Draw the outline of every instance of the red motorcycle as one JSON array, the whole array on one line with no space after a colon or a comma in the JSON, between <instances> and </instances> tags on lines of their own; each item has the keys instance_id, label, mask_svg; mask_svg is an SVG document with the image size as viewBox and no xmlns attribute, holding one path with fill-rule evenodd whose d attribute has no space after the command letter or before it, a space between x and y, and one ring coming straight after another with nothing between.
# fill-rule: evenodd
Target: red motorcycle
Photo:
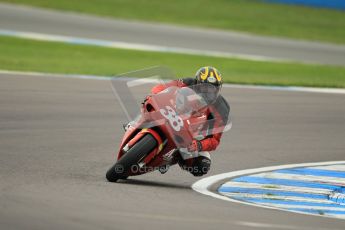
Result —
<instances>
[{"instance_id":1,"label":"red motorcycle","mask_svg":"<svg viewBox=\"0 0 345 230\"><path fill-rule=\"evenodd\" d=\"M130 125L124 135L119 150L116 163L110 168L106 174L107 181L115 182L119 179L125 179L129 176L135 176L156 170L160 170L163 173L168 167L177 163L181 153L190 154L186 150L187 146L201 133L208 122L213 123L206 116L204 112L208 107L210 103L210 96L215 89L213 85L204 84L193 87L186 87L182 88L174 87L170 87L159 93L148 96L142 104L141 113Z\"/></svg>"}]
</instances>

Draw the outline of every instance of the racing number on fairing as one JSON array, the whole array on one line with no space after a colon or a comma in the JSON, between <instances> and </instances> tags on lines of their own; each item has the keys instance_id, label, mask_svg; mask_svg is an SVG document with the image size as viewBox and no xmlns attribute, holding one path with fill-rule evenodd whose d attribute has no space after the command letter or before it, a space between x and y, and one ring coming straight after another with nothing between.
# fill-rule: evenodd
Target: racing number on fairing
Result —
<instances>
[{"instance_id":1,"label":"racing number on fairing","mask_svg":"<svg viewBox=\"0 0 345 230\"><path fill-rule=\"evenodd\" d=\"M175 131L180 131L184 124L183 123L182 119L177 115L176 111L171 108L170 106L166 106L166 109L160 109L160 113L168 120L170 124Z\"/></svg>"}]
</instances>

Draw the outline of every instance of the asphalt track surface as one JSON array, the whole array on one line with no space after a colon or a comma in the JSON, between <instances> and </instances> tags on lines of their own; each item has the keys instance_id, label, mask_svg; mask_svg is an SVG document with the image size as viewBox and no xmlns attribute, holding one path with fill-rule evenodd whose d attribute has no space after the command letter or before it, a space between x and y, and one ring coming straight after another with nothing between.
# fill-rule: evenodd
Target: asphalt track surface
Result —
<instances>
[{"instance_id":1,"label":"asphalt track surface","mask_svg":"<svg viewBox=\"0 0 345 230\"><path fill-rule=\"evenodd\" d=\"M0 79L0 179L0 228L8 230L33 229L207 229L286 229L314 230L325 229L344 229L345 221L298 214L260 208L218 200L195 192L189 187L198 179L175 167L162 176L157 172L132 178L118 183L110 183L105 180L105 173L110 166L123 134L122 125L126 120L118 102L112 92L110 82L106 80L91 80L51 77L11 75L1 74ZM237 88L223 88L223 95L232 103L233 127L231 131L224 134L221 145L212 157L212 168L209 175L250 168L295 163L344 160L345 146L345 95L295 92ZM138 93L144 95L149 88L142 88Z\"/></svg>"},{"instance_id":2,"label":"asphalt track surface","mask_svg":"<svg viewBox=\"0 0 345 230\"><path fill-rule=\"evenodd\" d=\"M345 45L339 45L325 44L313 42L307 42L256 36L243 33L227 32L216 30L211 30L172 26L151 23L133 22L96 17L79 14L62 12L28 7L20 7L9 4L0 3L0 29L12 30L70 36L95 39L103 39L107 40L141 44L154 45L173 48L180 48L227 53L235 55L246 55L266 58L278 60L291 60L301 62L307 62L324 64L339 65L345 66Z\"/></svg>"}]
</instances>

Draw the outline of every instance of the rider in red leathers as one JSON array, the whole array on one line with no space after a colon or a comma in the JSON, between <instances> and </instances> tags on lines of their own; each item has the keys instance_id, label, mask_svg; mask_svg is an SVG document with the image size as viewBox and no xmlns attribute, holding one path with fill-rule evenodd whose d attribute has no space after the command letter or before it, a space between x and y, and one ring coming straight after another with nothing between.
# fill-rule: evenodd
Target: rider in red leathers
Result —
<instances>
[{"instance_id":1,"label":"rider in red leathers","mask_svg":"<svg viewBox=\"0 0 345 230\"><path fill-rule=\"evenodd\" d=\"M189 153L185 155L180 149L181 158L178 162L181 167L196 176L201 176L207 173L210 169L211 161L209 151L215 151L220 142L222 132L228 121L230 108L225 99L219 94L222 86L222 77L218 70L213 67L207 66L199 69L196 74L195 78L187 78L174 80L165 84L159 84L152 88L151 93L156 94L171 86L184 87L191 87L200 84L207 83L215 86L216 92L212 93L216 95L204 113L210 121L207 125L208 125L207 129L204 129L202 135L198 139L194 139L187 149Z\"/></svg>"}]
</instances>

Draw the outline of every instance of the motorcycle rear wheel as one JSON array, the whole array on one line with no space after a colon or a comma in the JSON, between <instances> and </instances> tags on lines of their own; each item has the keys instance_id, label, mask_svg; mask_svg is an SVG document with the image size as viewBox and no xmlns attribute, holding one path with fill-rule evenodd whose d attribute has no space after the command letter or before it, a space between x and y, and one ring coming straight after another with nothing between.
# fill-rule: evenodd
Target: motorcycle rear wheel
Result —
<instances>
[{"instance_id":1,"label":"motorcycle rear wheel","mask_svg":"<svg viewBox=\"0 0 345 230\"><path fill-rule=\"evenodd\" d=\"M119 179L126 179L131 169L134 165L138 165L139 161L141 160L147 155L157 146L157 142L155 138L150 134L147 134L141 138L137 143L135 143L133 147L129 149L127 153L126 153L107 171L106 176L107 180L111 182L115 182Z\"/></svg>"}]
</instances>

